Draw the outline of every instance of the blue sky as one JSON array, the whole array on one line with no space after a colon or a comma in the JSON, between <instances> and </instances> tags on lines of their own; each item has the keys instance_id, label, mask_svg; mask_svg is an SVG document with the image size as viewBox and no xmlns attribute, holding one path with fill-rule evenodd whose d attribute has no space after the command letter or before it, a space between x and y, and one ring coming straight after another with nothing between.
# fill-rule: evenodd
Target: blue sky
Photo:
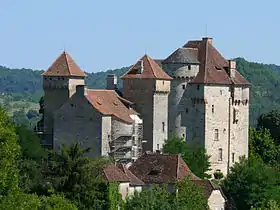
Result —
<instances>
[{"instance_id":1,"label":"blue sky","mask_svg":"<svg viewBox=\"0 0 280 210\"><path fill-rule=\"evenodd\" d=\"M223 0L201 1L175 0L170 1L160 0L143 0L139 1L131 0L79 0L47 0L43 1L35 0L0 0L0 65L17 68L47 69L58 55L65 49L71 55L81 68L88 72L96 72L131 65L146 52L153 58L164 58L177 48L181 46L190 39L199 39L206 36L206 24L207 26L207 35L214 38L214 44L226 58L243 57L251 61L280 64L280 14L279 10L280 0L255 1L251 0L241 0L229 1Z\"/></svg>"}]
</instances>

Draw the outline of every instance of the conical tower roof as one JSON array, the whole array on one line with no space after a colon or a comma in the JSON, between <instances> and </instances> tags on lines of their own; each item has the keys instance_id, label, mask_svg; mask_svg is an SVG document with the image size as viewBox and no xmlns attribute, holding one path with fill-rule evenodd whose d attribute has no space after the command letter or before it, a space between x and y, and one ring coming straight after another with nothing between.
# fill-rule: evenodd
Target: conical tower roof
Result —
<instances>
[{"instance_id":1,"label":"conical tower roof","mask_svg":"<svg viewBox=\"0 0 280 210\"><path fill-rule=\"evenodd\" d=\"M85 77L87 76L75 62L72 58L68 53L64 51L54 62L49 68L49 69L41 75L46 76L70 76Z\"/></svg>"}]
</instances>

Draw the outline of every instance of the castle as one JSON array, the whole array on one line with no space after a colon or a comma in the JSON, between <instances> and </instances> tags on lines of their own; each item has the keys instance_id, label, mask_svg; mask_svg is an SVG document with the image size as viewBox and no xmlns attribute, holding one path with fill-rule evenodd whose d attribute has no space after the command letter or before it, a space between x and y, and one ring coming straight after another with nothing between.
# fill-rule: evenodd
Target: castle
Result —
<instances>
[{"instance_id":1,"label":"castle","mask_svg":"<svg viewBox=\"0 0 280 210\"><path fill-rule=\"evenodd\" d=\"M116 75L107 75L107 90L95 90L87 88L84 80L87 75L81 70L68 53L63 52L43 75L44 103L44 145L56 149L63 143L67 145L74 141L80 141L83 146L94 148L89 156L112 155L117 162L131 162L138 158L144 151L161 151L165 140L176 136L184 138L189 142L197 142L204 146L210 156L211 168L210 174L218 170L227 174L232 164L242 156L248 156L249 101L250 83L242 77L237 70L235 61L225 59L214 46L212 38L203 38L202 40L190 41L163 60L154 60L146 54L140 59L120 78L124 81L122 94L116 87L117 81Z\"/></svg>"}]
</instances>

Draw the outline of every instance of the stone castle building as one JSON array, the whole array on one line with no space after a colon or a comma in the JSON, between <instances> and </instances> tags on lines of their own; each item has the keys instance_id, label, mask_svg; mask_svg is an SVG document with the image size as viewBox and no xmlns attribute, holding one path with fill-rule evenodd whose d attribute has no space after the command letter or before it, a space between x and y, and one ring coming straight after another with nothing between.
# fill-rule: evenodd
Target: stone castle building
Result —
<instances>
[{"instance_id":1,"label":"stone castle building","mask_svg":"<svg viewBox=\"0 0 280 210\"><path fill-rule=\"evenodd\" d=\"M44 145L56 149L63 143L68 144L73 141L80 141L85 146L93 147L91 156L111 155L119 162L132 162L145 151L160 151L166 139L176 136L184 138L189 142L196 142L203 145L210 157L212 171L221 171L226 174L232 164L242 156L248 156L249 97L249 89L251 84L243 78L236 68L235 61L225 59L213 45L211 38L204 38L198 41L190 41L182 47L178 49L165 59L156 61L146 55L139 59L121 78L123 82L123 94L116 89L117 79L115 75L107 75L107 90L97 90L87 89L84 79L87 75L83 72L66 52L62 53L47 71L43 73L43 86L45 94L44 107Z\"/></svg>"}]
</instances>

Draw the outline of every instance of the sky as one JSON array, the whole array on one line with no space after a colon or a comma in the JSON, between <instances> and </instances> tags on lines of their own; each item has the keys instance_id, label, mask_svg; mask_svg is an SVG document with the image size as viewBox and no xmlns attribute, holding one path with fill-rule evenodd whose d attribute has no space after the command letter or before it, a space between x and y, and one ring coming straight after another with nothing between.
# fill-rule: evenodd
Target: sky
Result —
<instances>
[{"instance_id":1,"label":"sky","mask_svg":"<svg viewBox=\"0 0 280 210\"><path fill-rule=\"evenodd\" d=\"M154 59L160 59L165 58L175 50L183 45L189 40L196 40L206 36L212 37L214 46L227 58L243 57L251 61L266 63L280 64L280 0L268 0L264 1L258 0L214 0L210 1L204 0L174 0L170 1L164 0L78 0L0 0L0 64L12 68L29 68L46 70L52 63L64 50L68 52L80 67L87 72L95 72L124 67L133 64L146 53Z\"/></svg>"}]
</instances>

